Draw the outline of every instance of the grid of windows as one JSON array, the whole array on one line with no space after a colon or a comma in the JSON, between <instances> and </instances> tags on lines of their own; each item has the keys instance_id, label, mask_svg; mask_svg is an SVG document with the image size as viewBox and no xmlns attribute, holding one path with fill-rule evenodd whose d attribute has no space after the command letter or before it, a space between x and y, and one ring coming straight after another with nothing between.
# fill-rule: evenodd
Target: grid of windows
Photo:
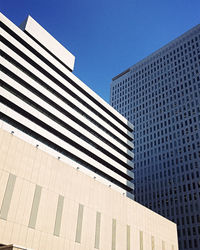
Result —
<instances>
[{"instance_id":1,"label":"grid of windows","mask_svg":"<svg viewBox=\"0 0 200 250\"><path fill-rule=\"evenodd\" d=\"M178 227L179 241L180 249L200 249L200 220L199 216L200 206L200 24L162 48L113 79L111 86L110 104L136 126L134 131L135 147L134 151L135 155L134 163L135 165L135 199L142 204L170 219L177 223Z\"/></svg>"}]
</instances>

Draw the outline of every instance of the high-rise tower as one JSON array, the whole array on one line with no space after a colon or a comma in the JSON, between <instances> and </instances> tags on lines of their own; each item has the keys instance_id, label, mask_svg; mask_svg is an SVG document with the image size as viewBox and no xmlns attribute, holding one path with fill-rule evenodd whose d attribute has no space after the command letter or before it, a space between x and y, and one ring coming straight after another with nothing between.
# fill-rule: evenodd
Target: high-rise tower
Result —
<instances>
[{"instance_id":1,"label":"high-rise tower","mask_svg":"<svg viewBox=\"0 0 200 250\"><path fill-rule=\"evenodd\" d=\"M192 249L195 250L200 249L200 24L123 72L112 79L110 101L111 105L135 125L134 133L135 147L134 151L135 155L134 161L135 183L135 200L177 223L178 227L179 243L180 250Z\"/></svg>"}]
</instances>

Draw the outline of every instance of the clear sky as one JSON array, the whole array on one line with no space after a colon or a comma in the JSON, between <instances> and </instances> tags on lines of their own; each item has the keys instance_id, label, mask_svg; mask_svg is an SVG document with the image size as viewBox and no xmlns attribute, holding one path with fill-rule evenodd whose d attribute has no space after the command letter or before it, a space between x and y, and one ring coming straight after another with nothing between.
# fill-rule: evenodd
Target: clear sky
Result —
<instances>
[{"instance_id":1,"label":"clear sky","mask_svg":"<svg viewBox=\"0 0 200 250\"><path fill-rule=\"evenodd\" d=\"M112 78L145 57L194 26L200 23L200 0L0 0L0 11L18 26L29 14L73 54L76 56L75 67L74 74L78 77L104 99L109 102L110 84Z\"/></svg>"}]
</instances>

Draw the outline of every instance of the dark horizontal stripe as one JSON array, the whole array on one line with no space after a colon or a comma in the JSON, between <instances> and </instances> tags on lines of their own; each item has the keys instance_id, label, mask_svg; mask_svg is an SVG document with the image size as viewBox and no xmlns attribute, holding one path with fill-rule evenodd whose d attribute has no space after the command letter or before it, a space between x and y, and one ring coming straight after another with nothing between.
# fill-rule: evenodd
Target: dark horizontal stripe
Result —
<instances>
[{"instance_id":1,"label":"dark horizontal stripe","mask_svg":"<svg viewBox=\"0 0 200 250\"><path fill-rule=\"evenodd\" d=\"M48 146L60 153L73 160L83 166L96 173L106 179L110 181L120 187L128 191L128 192L132 192L134 190L133 189L120 182L102 171L82 159L81 159L76 155L75 155L56 144L27 127L20 123L16 121L10 117L0 112L0 118L4 121L15 127L25 133Z\"/></svg>"},{"instance_id":2,"label":"dark horizontal stripe","mask_svg":"<svg viewBox=\"0 0 200 250\"><path fill-rule=\"evenodd\" d=\"M0 55L10 62L11 63L16 67L22 71L30 77L35 81L52 93L64 102L74 109L79 113L85 117L91 122L101 129L106 133L112 137L121 144L127 148L131 150L132 150L132 147L130 146L115 135L109 130L107 129L86 113L60 94L52 88L39 78L30 71L23 66L19 63L13 58L6 54L4 51L0 50ZM128 158L130 157L129 155ZM13 72L12 74L14 74Z\"/></svg>"},{"instance_id":3,"label":"dark horizontal stripe","mask_svg":"<svg viewBox=\"0 0 200 250\"><path fill-rule=\"evenodd\" d=\"M112 81L113 81L124 75L130 71L130 68L126 70L119 74L113 78L112 77Z\"/></svg>"},{"instance_id":4,"label":"dark horizontal stripe","mask_svg":"<svg viewBox=\"0 0 200 250\"><path fill-rule=\"evenodd\" d=\"M0 98L1 102L15 111L31 121L32 122L40 126L41 127L54 135L65 142L71 145L82 152L83 152L87 155L106 167L114 172L118 174L124 178L128 180L132 180L132 177L129 176L118 169L111 164L106 161L90 151L84 147L67 136L67 134L63 134L54 128L44 122L40 120L36 117L18 106L4 97L2 96L0 96Z\"/></svg>"},{"instance_id":5,"label":"dark horizontal stripe","mask_svg":"<svg viewBox=\"0 0 200 250\"><path fill-rule=\"evenodd\" d=\"M0 80L0 86L1 86L10 92L15 95L22 100L39 111L43 114L44 114L51 119L60 125L74 134L91 145L95 148L99 150L109 157L117 162L126 168L130 168L130 166L108 151L100 146L92 140L87 137L65 122L47 110L42 107L26 96L21 93L11 86L4 82L5 81ZM40 97L39 95L36 96Z\"/></svg>"},{"instance_id":6,"label":"dark horizontal stripe","mask_svg":"<svg viewBox=\"0 0 200 250\"><path fill-rule=\"evenodd\" d=\"M29 50L33 53L50 67L56 72L60 75L72 85L86 96L96 104L103 110L107 113L114 119L119 123L125 128L131 132L132 132L132 128L131 128L117 117L103 105L99 102L93 97L78 85L71 79L66 75L63 72L50 62L43 56L26 42L14 32L1 22L0 23L0 27L1 27L12 36L22 44ZM89 107L93 113L98 113L98 116L105 120L108 123L112 124L112 126L116 127L116 130L121 133L126 137L128 136L127 134L122 131L115 125L108 120L108 119L104 117L98 112L93 108L90 105ZM87 103L80 98L82 102L84 102L87 107ZM66 88L66 86L62 86L65 88ZM129 136L128 139L130 138L131 139Z\"/></svg>"},{"instance_id":7,"label":"dark horizontal stripe","mask_svg":"<svg viewBox=\"0 0 200 250\"><path fill-rule=\"evenodd\" d=\"M29 33L25 30L23 31L33 40L41 47L55 59L67 69L71 72L72 72L72 69L70 68L54 54L49 50L35 38Z\"/></svg>"}]
</instances>

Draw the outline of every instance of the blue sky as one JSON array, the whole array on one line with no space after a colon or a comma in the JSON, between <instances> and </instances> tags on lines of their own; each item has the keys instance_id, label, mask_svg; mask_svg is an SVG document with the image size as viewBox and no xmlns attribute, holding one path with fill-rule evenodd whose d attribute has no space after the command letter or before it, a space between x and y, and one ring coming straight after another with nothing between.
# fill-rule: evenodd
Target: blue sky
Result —
<instances>
[{"instance_id":1,"label":"blue sky","mask_svg":"<svg viewBox=\"0 0 200 250\"><path fill-rule=\"evenodd\" d=\"M110 84L112 78L145 57L194 26L200 23L200 0L47 0L2 0L0 3L0 11L18 26L29 14L38 22L76 57L74 74L101 96L104 99L109 102Z\"/></svg>"}]
</instances>

